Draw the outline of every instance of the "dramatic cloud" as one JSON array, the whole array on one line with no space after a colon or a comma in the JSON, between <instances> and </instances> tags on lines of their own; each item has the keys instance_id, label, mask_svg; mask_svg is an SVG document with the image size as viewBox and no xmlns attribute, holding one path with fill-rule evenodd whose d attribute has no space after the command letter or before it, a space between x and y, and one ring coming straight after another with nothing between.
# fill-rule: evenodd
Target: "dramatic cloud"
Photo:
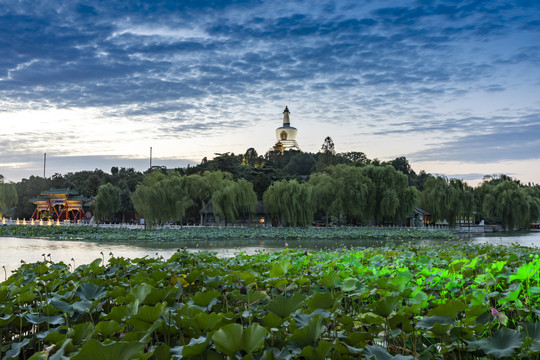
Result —
<instances>
[{"instance_id":1,"label":"dramatic cloud","mask_svg":"<svg viewBox=\"0 0 540 360\"><path fill-rule=\"evenodd\" d=\"M417 159L488 162L540 158L539 146L534 135L538 135L540 70L540 4L535 1L504 0L495 2L430 0L422 1L257 1L103 1L90 4L56 1L0 1L0 115L48 113L63 109L93 113L83 119L75 117L51 120L51 134L67 143L79 143L79 152L103 157L106 147L111 155L141 156L129 147L131 131L139 148L146 138L149 143L167 145L170 158L188 153L194 160L213 154L216 149L208 147L208 136L219 136L220 144L236 151L260 144L259 153L270 148L282 108L289 104L304 144L320 143L331 132L337 145L346 144L342 151L359 150L380 158L408 155ZM45 152L50 143L42 140L47 127L28 126L24 133L0 133L0 150L4 159L18 157L22 152ZM413 137L401 150L379 147L362 137L387 138L406 135ZM268 136L246 144L220 134L262 133L260 129L268 129ZM87 133L63 132L63 127L99 123ZM103 123L124 123L123 131L109 131ZM19 121L37 121L39 115L23 118ZM464 158L464 151L473 151L476 156ZM318 127L320 134L302 129ZM98 144L100 139L108 144L100 150ZM308 152L319 149L302 147ZM7 172L0 163L0 172Z\"/></svg>"}]
</instances>

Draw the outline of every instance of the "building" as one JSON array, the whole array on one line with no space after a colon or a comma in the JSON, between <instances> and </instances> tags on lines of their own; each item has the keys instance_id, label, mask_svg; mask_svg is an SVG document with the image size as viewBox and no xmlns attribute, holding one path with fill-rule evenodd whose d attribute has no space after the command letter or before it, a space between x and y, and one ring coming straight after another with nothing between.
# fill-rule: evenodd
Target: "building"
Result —
<instances>
[{"instance_id":1,"label":"building","mask_svg":"<svg viewBox=\"0 0 540 360\"><path fill-rule=\"evenodd\" d=\"M287 105L283 113L283 125L276 129L276 138L277 142L271 150L276 151L282 152L288 150L293 150L300 151L299 145L296 140L298 130L290 125L290 114Z\"/></svg>"},{"instance_id":2,"label":"building","mask_svg":"<svg viewBox=\"0 0 540 360\"><path fill-rule=\"evenodd\" d=\"M91 199L79 195L77 191L67 189L51 189L41 192L40 195L30 200L36 207L31 219L39 219L43 213L47 214L51 218L55 220L79 220L91 218L90 205L91 207Z\"/></svg>"}]
</instances>

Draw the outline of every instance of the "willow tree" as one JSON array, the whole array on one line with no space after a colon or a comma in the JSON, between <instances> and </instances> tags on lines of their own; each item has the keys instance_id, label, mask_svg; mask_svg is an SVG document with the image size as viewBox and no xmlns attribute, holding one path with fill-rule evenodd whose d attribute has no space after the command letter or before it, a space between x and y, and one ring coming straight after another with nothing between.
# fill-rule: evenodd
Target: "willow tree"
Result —
<instances>
[{"instance_id":1,"label":"willow tree","mask_svg":"<svg viewBox=\"0 0 540 360\"><path fill-rule=\"evenodd\" d=\"M333 204L332 211L338 211L346 217L348 223L369 222L374 215L374 183L364 174L362 169L354 166L342 164L329 167L326 170L334 180L334 195L336 199Z\"/></svg>"},{"instance_id":2,"label":"willow tree","mask_svg":"<svg viewBox=\"0 0 540 360\"><path fill-rule=\"evenodd\" d=\"M157 171L156 171L144 176L143 181L136 186L136 188L131 197L136 212L145 218L145 227L150 228L154 227L162 217L161 211L162 209L159 204L162 193L157 184L165 175Z\"/></svg>"},{"instance_id":3,"label":"willow tree","mask_svg":"<svg viewBox=\"0 0 540 360\"><path fill-rule=\"evenodd\" d=\"M16 188L14 183L4 183L4 177L0 174L0 213L5 212L3 211L8 211L14 206L18 203L18 197Z\"/></svg>"},{"instance_id":4,"label":"willow tree","mask_svg":"<svg viewBox=\"0 0 540 360\"><path fill-rule=\"evenodd\" d=\"M168 177L163 180L161 186L165 192L164 197L166 206L167 216L166 221L178 221L182 226L186 211L194 202L191 198L188 189L187 178L176 172L172 172Z\"/></svg>"},{"instance_id":5,"label":"willow tree","mask_svg":"<svg viewBox=\"0 0 540 360\"><path fill-rule=\"evenodd\" d=\"M369 165L365 167L361 168L363 173L373 181L374 197L374 214L375 222L378 223L385 218L390 218L394 221L401 222L411 215L418 195L415 187L409 186L407 176L390 165L378 166Z\"/></svg>"},{"instance_id":6,"label":"willow tree","mask_svg":"<svg viewBox=\"0 0 540 360\"><path fill-rule=\"evenodd\" d=\"M531 219L530 215L530 203L531 199L523 187L520 186L517 182L509 180L504 181L493 187L489 193L484 197L484 201L482 205L484 212L489 216L497 218L503 227L511 232L517 227L522 227L529 228Z\"/></svg>"},{"instance_id":7,"label":"willow tree","mask_svg":"<svg viewBox=\"0 0 540 360\"><path fill-rule=\"evenodd\" d=\"M274 183L267 189L263 195L263 200L266 212L275 219L278 219L279 223L284 226L306 226L312 223L313 219L312 200L312 187L309 183L300 184L295 180L288 181L284 180Z\"/></svg>"},{"instance_id":8,"label":"willow tree","mask_svg":"<svg viewBox=\"0 0 540 360\"><path fill-rule=\"evenodd\" d=\"M176 172L166 175L158 171L156 171L144 176L143 182L138 185L132 196L132 200L136 211L144 217L146 221L146 225L150 228L157 224L162 224L169 221L181 222L186 210L192 203L191 199L188 192L187 183L185 177Z\"/></svg>"},{"instance_id":9,"label":"willow tree","mask_svg":"<svg viewBox=\"0 0 540 360\"><path fill-rule=\"evenodd\" d=\"M102 185L98 188L98 193L93 202L93 206L94 214L98 221L102 218L106 220L111 220L112 216L120 210L121 204L121 191L119 187L115 186L110 183Z\"/></svg>"},{"instance_id":10,"label":"willow tree","mask_svg":"<svg viewBox=\"0 0 540 360\"><path fill-rule=\"evenodd\" d=\"M462 216L471 217L475 208L474 193L473 189L461 180L455 179L448 179L444 177L429 177L424 184L424 189L420 196L420 206L431 213L434 222L447 220L449 227L455 227L457 218Z\"/></svg>"},{"instance_id":11,"label":"willow tree","mask_svg":"<svg viewBox=\"0 0 540 360\"><path fill-rule=\"evenodd\" d=\"M326 173L315 173L310 176L309 182L312 186L312 206L314 211L320 211L324 212L326 226L329 222L329 216L334 215L339 217L341 209L341 198L336 194L339 187L338 180Z\"/></svg>"},{"instance_id":12,"label":"willow tree","mask_svg":"<svg viewBox=\"0 0 540 360\"><path fill-rule=\"evenodd\" d=\"M242 179L237 182L230 181L224 188L213 193L212 198L212 202L214 213L219 217L225 220L226 227L229 221L238 219L240 217L244 218L249 217L256 211L257 197L252 184L244 179Z\"/></svg>"}]
</instances>

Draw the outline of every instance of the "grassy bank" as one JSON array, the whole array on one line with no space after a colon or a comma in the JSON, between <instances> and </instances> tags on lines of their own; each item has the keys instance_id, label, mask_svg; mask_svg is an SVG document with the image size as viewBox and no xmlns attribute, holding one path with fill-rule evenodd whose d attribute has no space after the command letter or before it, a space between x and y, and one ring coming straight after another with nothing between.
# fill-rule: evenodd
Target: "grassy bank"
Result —
<instances>
[{"instance_id":1,"label":"grassy bank","mask_svg":"<svg viewBox=\"0 0 540 360\"><path fill-rule=\"evenodd\" d=\"M503 358L528 359L540 353L540 263L539 250L512 246L435 245L428 247L369 248L362 251L305 252L288 250L278 253L220 258L205 252L196 253L178 252L169 261L151 258L135 259L113 258L103 267L100 259L71 271L67 264L46 262L23 265L6 281L0 285L0 336L2 340L1 358L59 359L68 357L75 359L181 359L297 359L354 359L358 358L387 359L437 358L452 359Z\"/></svg>"},{"instance_id":2,"label":"grassy bank","mask_svg":"<svg viewBox=\"0 0 540 360\"><path fill-rule=\"evenodd\" d=\"M307 240L312 239L346 240L357 239L373 239L377 240L394 239L400 240L443 239L454 240L458 239L455 235L449 232L406 228L402 229L392 229L361 227L299 228L247 227L188 227L181 229L167 229L151 230L108 228L92 226L23 226L5 225L0 227L0 236L23 237L42 237L57 240L151 240L160 241L193 240L201 239L205 240L278 239L288 240L293 239Z\"/></svg>"}]
</instances>

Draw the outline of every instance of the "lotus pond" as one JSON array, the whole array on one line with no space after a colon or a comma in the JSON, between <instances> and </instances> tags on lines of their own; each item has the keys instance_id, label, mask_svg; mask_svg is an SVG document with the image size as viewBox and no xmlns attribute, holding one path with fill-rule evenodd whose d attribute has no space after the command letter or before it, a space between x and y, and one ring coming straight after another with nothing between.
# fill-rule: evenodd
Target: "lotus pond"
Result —
<instances>
[{"instance_id":1,"label":"lotus pond","mask_svg":"<svg viewBox=\"0 0 540 360\"><path fill-rule=\"evenodd\" d=\"M270 239L295 240L299 239L316 240L339 240L362 239L380 240L399 239L456 239L455 235L447 231L436 231L424 229L406 228L343 227L315 228L317 227L295 228L263 227L186 227L179 229L168 229L168 228L149 230L92 226L48 226L2 225L0 229L0 236L19 237L44 237L56 240L91 240L95 241L112 240L148 240L156 242L165 241L194 240L206 240L221 241L235 239Z\"/></svg>"},{"instance_id":2,"label":"lotus pond","mask_svg":"<svg viewBox=\"0 0 540 360\"><path fill-rule=\"evenodd\" d=\"M44 261L23 265L0 286L0 318L1 358L6 359L226 359L358 359L430 359L537 358L540 353L540 250L517 246L434 244L422 247L405 245L351 250L315 251L295 250L220 258L209 252L177 252L167 260L147 257L131 259L112 257L105 264L101 258L70 271L69 264Z\"/></svg>"}]
</instances>

